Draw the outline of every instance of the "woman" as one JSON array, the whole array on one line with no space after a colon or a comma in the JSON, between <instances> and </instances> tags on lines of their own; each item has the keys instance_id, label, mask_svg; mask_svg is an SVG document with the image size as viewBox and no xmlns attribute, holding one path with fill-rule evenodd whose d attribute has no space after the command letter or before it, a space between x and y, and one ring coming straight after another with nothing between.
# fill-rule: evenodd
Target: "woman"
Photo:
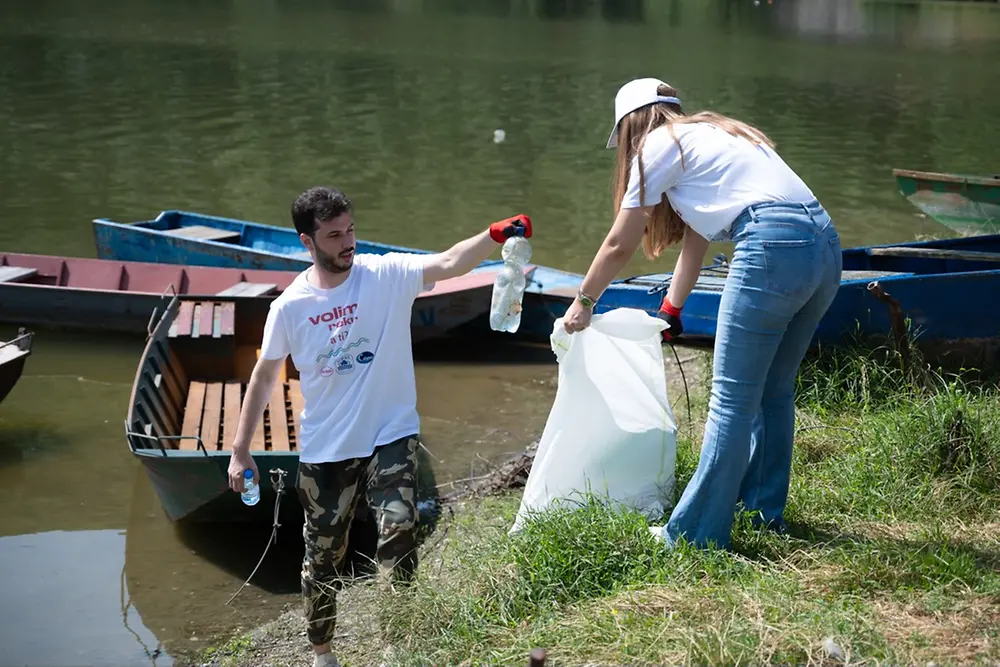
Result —
<instances>
[{"instance_id":1,"label":"woman","mask_svg":"<svg viewBox=\"0 0 1000 667\"><path fill-rule=\"evenodd\" d=\"M669 323L663 338L670 340L682 331L681 310L695 283L710 241L733 240L735 247L718 313L711 398L698 468L659 535L670 546L681 536L698 546L728 547L737 503L754 512L765 525L781 530L788 491L794 426L794 380L817 325L838 290L842 266L840 241L831 219L804 182L774 153L774 145L760 129L712 112L684 115L675 89L656 78L633 79L619 90L615 100L616 119L607 147L618 147L614 186L614 222L564 318L565 330L576 333L589 325L595 302L642 242L646 257L654 260L668 245L683 243L673 276L658 315Z\"/></svg>"}]
</instances>

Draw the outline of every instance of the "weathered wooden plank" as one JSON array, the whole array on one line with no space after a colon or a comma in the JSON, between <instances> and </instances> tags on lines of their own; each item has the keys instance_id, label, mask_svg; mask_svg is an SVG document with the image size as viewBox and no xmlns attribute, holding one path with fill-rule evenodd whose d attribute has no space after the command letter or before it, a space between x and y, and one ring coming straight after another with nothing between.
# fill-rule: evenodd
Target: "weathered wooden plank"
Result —
<instances>
[{"instance_id":1,"label":"weathered wooden plank","mask_svg":"<svg viewBox=\"0 0 1000 667\"><path fill-rule=\"evenodd\" d=\"M192 382L189 387L185 410L184 411L181 435L190 436L200 436L202 418L206 394L206 384L201 382ZM197 449L197 444L195 440L183 439L179 441L181 449Z\"/></svg>"},{"instance_id":2,"label":"weathered wooden plank","mask_svg":"<svg viewBox=\"0 0 1000 667\"><path fill-rule=\"evenodd\" d=\"M176 331L172 330L169 337L185 337L191 335L194 315L194 309L195 303L192 301L183 301L180 306L176 319L177 325Z\"/></svg>"},{"instance_id":3,"label":"weathered wooden plank","mask_svg":"<svg viewBox=\"0 0 1000 667\"><path fill-rule=\"evenodd\" d=\"M233 443L235 439L240 417L242 395L240 382L227 382L225 388L224 427L222 449L231 449Z\"/></svg>"},{"instance_id":4,"label":"weathered wooden plank","mask_svg":"<svg viewBox=\"0 0 1000 667\"><path fill-rule=\"evenodd\" d=\"M977 251L968 251L938 248L889 247L867 248L867 254L875 256L888 256L943 259L956 259L972 261L995 262L1000 262L1000 253Z\"/></svg>"},{"instance_id":5,"label":"weathered wooden plank","mask_svg":"<svg viewBox=\"0 0 1000 667\"><path fill-rule=\"evenodd\" d=\"M222 403L223 383L219 382L207 383L205 405L202 426L202 440L205 447L209 452L219 450L220 426L222 411Z\"/></svg>"},{"instance_id":6,"label":"weathered wooden plank","mask_svg":"<svg viewBox=\"0 0 1000 667\"><path fill-rule=\"evenodd\" d=\"M222 304L216 302L213 309L212 330L212 338L221 338L221 323L222 315L221 308Z\"/></svg>"},{"instance_id":7,"label":"weathered wooden plank","mask_svg":"<svg viewBox=\"0 0 1000 667\"><path fill-rule=\"evenodd\" d=\"M220 333L223 336L232 336L235 332L235 303L231 302L226 302L221 304Z\"/></svg>"},{"instance_id":8,"label":"weathered wooden plank","mask_svg":"<svg viewBox=\"0 0 1000 667\"><path fill-rule=\"evenodd\" d=\"M261 414L251 439L250 447L251 451L262 451L266 449L265 442L265 415Z\"/></svg>"},{"instance_id":9,"label":"weathered wooden plank","mask_svg":"<svg viewBox=\"0 0 1000 667\"><path fill-rule=\"evenodd\" d=\"M277 291L277 284L271 283L257 283L244 281L235 284L217 293L218 296L238 296L247 297L262 296Z\"/></svg>"},{"instance_id":10,"label":"weathered wooden plank","mask_svg":"<svg viewBox=\"0 0 1000 667\"><path fill-rule=\"evenodd\" d=\"M143 376L138 389L139 401L142 405L147 424L150 428L146 433L150 435L161 436L172 435L170 428L164 421L164 416L162 410L157 409L155 402L156 392L155 388L149 385L147 377Z\"/></svg>"},{"instance_id":11,"label":"weathered wooden plank","mask_svg":"<svg viewBox=\"0 0 1000 667\"><path fill-rule=\"evenodd\" d=\"M156 380L157 375L152 368L147 366L142 372L143 381L150 392L148 400L151 409L158 417L160 422L164 427L164 435L176 434L180 427L178 416L171 408L164 393L158 386Z\"/></svg>"},{"instance_id":12,"label":"weathered wooden plank","mask_svg":"<svg viewBox=\"0 0 1000 667\"><path fill-rule=\"evenodd\" d=\"M214 318L215 302L202 302L201 305L199 325L198 330L199 336L212 336L214 329Z\"/></svg>"},{"instance_id":13,"label":"weathered wooden plank","mask_svg":"<svg viewBox=\"0 0 1000 667\"><path fill-rule=\"evenodd\" d=\"M154 379L155 385L163 394L175 414L182 414L185 404L185 395L182 387L177 383L173 373L169 370L169 365L157 347L153 346L150 352L150 358L155 368L156 374Z\"/></svg>"},{"instance_id":14,"label":"weathered wooden plank","mask_svg":"<svg viewBox=\"0 0 1000 667\"><path fill-rule=\"evenodd\" d=\"M37 269L25 267L7 266L0 266L0 283L5 282L21 282L38 274Z\"/></svg>"},{"instance_id":15,"label":"weathered wooden plank","mask_svg":"<svg viewBox=\"0 0 1000 667\"><path fill-rule=\"evenodd\" d=\"M188 385L188 381L186 372L170 345L165 342L158 343L169 364L169 368L179 385L183 387Z\"/></svg>"},{"instance_id":16,"label":"weathered wooden plank","mask_svg":"<svg viewBox=\"0 0 1000 667\"><path fill-rule=\"evenodd\" d=\"M296 438L297 448L301 442L300 435L301 431L300 414L304 407L304 400L301 392L300 381L292 379L288 381L289 390L288 392L292 410L293 422Z\"/></svg>"},{"instance_id":17,"label":"weathered wooden plank","mask_svg":"<svg viewBox=\"0 0 1000 667\"><path fill-rule=\"evenodd\" d=\"M241 236L239 232L215 228L202 225L190 225L171 230L167 230L165 233L173 236L177 236L202 240L221 241L238 241Z\"/></svg>"},{"instance_id":18,"label":"weathered wooden plank","mask_svg":"<svg viewBox=\"0 0 1000 667\"><path fill-rule=\"evenodd\" d=\"M284 382L279 381L274 383L268 409L270 423L271 445L271 451L290 451L290 446L288 434L288 420L286 400L285 396L286 386Z\"/></svg>"}]
</instances>

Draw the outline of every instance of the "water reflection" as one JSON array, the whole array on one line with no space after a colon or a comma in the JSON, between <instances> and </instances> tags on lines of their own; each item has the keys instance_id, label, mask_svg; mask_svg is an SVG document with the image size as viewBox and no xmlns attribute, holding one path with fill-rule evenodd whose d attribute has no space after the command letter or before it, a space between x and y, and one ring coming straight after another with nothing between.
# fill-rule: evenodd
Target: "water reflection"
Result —
<instances>
[{"instance_id":1,"label":"water reflection","mask_svg":"<svg viewBox=\"0 0 1000 667\"><path fill-rule=\"evenodd\" d=\"M75 667L81 665L169 665L172 661L142 617L128 602L130 593L123 580L126 534L117 530L92 530L88 531L58 531L0 537L0 581L4 602L0 607L0 646L4 647L4 663L30 667Z\"/></svg>"}]
</instances>

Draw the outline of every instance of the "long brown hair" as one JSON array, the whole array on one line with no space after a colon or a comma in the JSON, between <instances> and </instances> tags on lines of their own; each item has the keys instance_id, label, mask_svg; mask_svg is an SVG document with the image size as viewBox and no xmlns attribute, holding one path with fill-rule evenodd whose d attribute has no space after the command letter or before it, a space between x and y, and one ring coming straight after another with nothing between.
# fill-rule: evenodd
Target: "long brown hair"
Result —
<instances>
[{"instance_id":1,"label":"long brown hair","mask_svg":"<svg viewBox=\"0 0 1000 667\"><path fill-rule=\"evenodd\" d=\"M666 124L681 153L681 167L685 167L683 150L672 128L674 124L706 122L716 126L734 136L742 137L757 145L764 144L773 149L776 145L761 131L745 123L711 111L703 111L689 116L684 114L680 105L669 103L654 103L631 112L622 119L618 128L616 164L612 189L614 216L618 215L622 199L628 185L633 157L638 156L640 201L645 201L645 177L641 151L649 132ZM666 248L683 240L685 223L670 205L664 192L660 201L654 206L643 236L643 251L647 258L654 259ZM677 96L677 91L672 86L662 84L656 89L659 96Z\"/></svg>"}]
</instances>

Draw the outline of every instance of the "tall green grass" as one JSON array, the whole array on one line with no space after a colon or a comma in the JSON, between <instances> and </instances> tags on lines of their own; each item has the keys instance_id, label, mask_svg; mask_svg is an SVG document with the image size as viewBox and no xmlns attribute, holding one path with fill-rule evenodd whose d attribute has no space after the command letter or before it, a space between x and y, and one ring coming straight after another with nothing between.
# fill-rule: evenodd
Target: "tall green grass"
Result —
<instances>
[{"instance_id":1,"label":"tall green grass","mask_svg":"<svg viewBox=\"0 0 1000 667\"><path fill-rule=\"evenodd\" d=\"M835 643L851 662L1000 661L1000 395L997 388L931 372L924 363L904 372L893 349L876 347L821 351L806 360L797 384L798 427L785 535L758 528L747 512L737 514L730 550L664 549L649 533L646 518L633 512L611 511L595 499L538 514L516 535L507 534L518 507L519 493L477 501L457 513L445 541L432 543L412 587L378 596L379 622L368 641L357 642L347 658L363 664L385 657L373 648L390 642L397 664L523 664L531 646L547 646L556 664L617 664L773 662L810 663L828 659L823 640ZM686 484L698 461L697 434L686 434L679 443L677 462L678 492ZM707 383L696 386L704 406Z\"/></svg>"}]
</instances>

